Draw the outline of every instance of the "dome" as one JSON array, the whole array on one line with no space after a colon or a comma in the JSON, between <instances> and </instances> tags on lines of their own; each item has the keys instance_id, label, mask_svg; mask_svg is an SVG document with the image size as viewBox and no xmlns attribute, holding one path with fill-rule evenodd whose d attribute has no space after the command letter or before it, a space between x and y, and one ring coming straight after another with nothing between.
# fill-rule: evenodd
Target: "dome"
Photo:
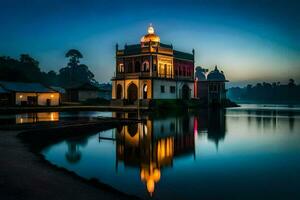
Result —
<instances>
[{"instance_id":1,"label":"dome","mask_svg":"<svg viewBox=\"0 0 300 200\"><path fill-rule=\"evenodd\" d=\"M197 67L196 68L195 76L196 80L202 81L206 80L205 71L202 67L199 66Z\"/></svg>"},{"instance_id":2,"label":"dome","mask_svg":"<svg viewBox=\"0 0 300 200\"><path fill-rule=\"evenodd\" d=\"M207 80L212 81L226 81L224 74L218 70L217 66L215 66L215 69L208 74L207 79Z\"/></svg>"},{"instance_id":3,"label":"dome","mask_svg":"<svg viewBox=\"0 0 300 200\"><path fill-rule=\"evenodd\" d=\"M155 34L154 28L151 23L148 28L148 34L147 34L141 38L141 42L144 43L150 42L150 41L154 42L158 42L159 44L160 40L160 37Z\"/></svg>"}]
</instances>

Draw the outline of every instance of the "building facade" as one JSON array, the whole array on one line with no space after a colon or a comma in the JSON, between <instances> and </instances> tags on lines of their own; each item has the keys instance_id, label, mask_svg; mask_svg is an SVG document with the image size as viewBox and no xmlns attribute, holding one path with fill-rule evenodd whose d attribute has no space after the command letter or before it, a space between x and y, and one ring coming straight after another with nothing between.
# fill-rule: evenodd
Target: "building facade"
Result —
<instances>
[{"instance_id":1,"label":"building facade","mask_svg":"<svg viewBox=\"0 0 300 200\"><path fill-rule=\"evenodd\" d=\"M65 101L68 102L83 102L88 100L100 98L101 97L101 93L100 88L91 83L87 83L76 86L64 89L66 90L66 95Z\"/></svg>"},{"instance_id":2,"label":"building facade","mask_svg":"<svg viewBox=\"0 0 300 200\"><path fill-rule=\"evenodd\" d=\"M39 83L30 83L16 82L12 82L0 81L0 86L2 90L6 91L6 94L5 103L3 99L1 101L3 105L8 105L29 106L56 106L60 105L60 94L59 92L54 90Z\"/></svg>"},{"instance_id":3,"label":"building facade","mask_svg":"<svg viewBox=\"0 0 300 200\"><path fill-rule=\"evenodd\" d=\"M195 97L202 101L211 105L221 105L226 99L226 94L225 83L229 81L225 78L223 71L219 71L218 67L216 66L215 65L215 69L211 71L206 75L206 71L200 67L196 67L195 84Z\"/></svg>"},{"instance_id":4,"label":"building facade","mask_svg":"<svg viewBox=\"0 0 300 200\"><path fill-rule=\"evenodd\" d=\"M152 99L189 99L194 97L194 49L192 53L187 53L174 50L172 45L167 45L160 42L160 38L155 34L153 26L151 24L148 28L148 34L147 34L141 38L140 44L130 45L125 45L124 49L120 49L116 45L116 70L115 75L112 79L112 102L118 104L133 104L137 105L138 103L145 104L149 103Z\"/></svg>"}]
</instances>

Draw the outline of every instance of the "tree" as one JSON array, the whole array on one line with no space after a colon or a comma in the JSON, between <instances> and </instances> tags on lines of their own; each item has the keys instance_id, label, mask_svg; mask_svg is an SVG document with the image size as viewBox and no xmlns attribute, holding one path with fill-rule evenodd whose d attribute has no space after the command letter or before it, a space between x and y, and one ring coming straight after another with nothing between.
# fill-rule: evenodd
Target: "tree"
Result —
<instances>
[{"instance_id":1,"label":"tree","mask_svg":"<svg viewBox=\"0 0 300 200\"><path fill-rule=\"evenodd\" d=\"M96 82L94 79L94 74L89 70L87 65L83 64L80 64L80 58L84 58L83 57L79 50L73 49L72 49L67 52L65 56L70 59L66 67L60 69L59 73L59 77L60 83L63 87L70 87L89 82Z\"/></svg>"},{"instance_id":2,"label":"tree","mask_svg":"<svg viewBox=\"0 0 300 200\"><path fill-rule=\"evenodd\" d=\"M295 87L295 83L294 79L289 79L288 87L293 88L291 87Z\"/></svg>"},{"instance_id":3,"label":"tree","mask_svg":"<svg viewBox=\"0 0 300 200\"><path fill-rule=\"evenodd\" d=\"M80 51L79 51L75 49L71 49L66 53L65 57L70 58L68 65L68 66L73 67L77 66L80 62L80 60L79 62L80 58L84 58L83 57Z\"/></svg>"}]
</instances>

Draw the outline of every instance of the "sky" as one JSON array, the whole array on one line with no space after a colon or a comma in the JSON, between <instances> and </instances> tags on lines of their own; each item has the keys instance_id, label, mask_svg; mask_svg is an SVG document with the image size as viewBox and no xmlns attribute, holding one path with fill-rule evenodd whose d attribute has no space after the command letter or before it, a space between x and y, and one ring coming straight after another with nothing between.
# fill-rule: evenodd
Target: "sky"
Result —
<instances>
[{"instance_id":1,"label":"sky","mask_svg":"<svg viewBox=\"0 0 300 200\"><path fill-rule=\"evenodd\" d=\"M217 65L223 71L232 86L241 85L262 81L273 82L287 82L290 77L300 84L300 1L294 0L250 0L187 0L181 1L153 0L149 1L137 0L40 0L0 0L1 9L0 16L0 56L7 56L18 58L20 54L27 53L39 61L41 69L45 71L53 70L57 71L61 68L66 66L67 62L65 55L68 49L77 48L84 56L81 62L88 65L98 82L109 82L115 70L115 46L117 42L121 48L126 44L136 44L140 42L140 38L146 33L149 23L153 24L156 34L160 36L161 42L172 45L176 50L190 52L195 48L195 65L210 69Z\"/></svg>"}]
</instances>

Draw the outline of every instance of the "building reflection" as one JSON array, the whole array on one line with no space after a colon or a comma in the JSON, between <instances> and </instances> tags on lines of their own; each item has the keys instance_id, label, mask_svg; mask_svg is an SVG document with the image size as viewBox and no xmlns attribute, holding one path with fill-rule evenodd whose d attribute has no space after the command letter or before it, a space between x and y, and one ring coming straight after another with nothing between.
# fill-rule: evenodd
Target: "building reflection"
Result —
<instances>
[{"instance_id":1,"label":"building reflection","mask_svg":"<svg viewBox=\"0 0 300 200\"><path fill-rule=\"evenodd\" d=\"M163 176L163 169L173 167L174 160L183 157L191 157L196 159L196 139L198 134L203 134L211 141L215 143L217 149L220 141L224 139L226 130L225 125L225 110L207 110L196 113L198 114L187 114L172 116L152 116L146 115L141 117L136 113L113 113L113 117L126 118L137 118L142 119L140 123L134 123L117 127L114 134L108 136L99 134L99 142L106 140L115 141L116 155L116 172L121 164L127 167L131 167L139 169L139 174L141 182L145 185L146 190L150 196L153 196L155 189ZM66 141L68 146L65 156L66 160L71 164L78 163L82 158L81 150L87 143L87 138L80 137L76 139L70 139Z\"/></svg>"},{"instance_id":2,"label":"building reflection","mask_svg":"<svg viewBox=\"0 0 300 200\"><path fill-rule=\"evenodd\" d=\"M215 143L218 149L219 141L225 139L225 110L206 110L202 112L197 112L197 115L187 115L161 118L151 117L145 117L143 123L133 124L125 126L121 126L116 129L116 166L117 170L120 162L127 166L136 167L140 169L140 180L144 183L148 193L152 196L158 183L163 175L162 170L163 168L172 167L175 159L184 156L193 156L195 159L195 136L198 134L207 134L207 138ZM113 116L118 117L129 117L128 114L115 113ZM130 113L130 116L138 117L135 115Z\"/></svg>"},{"instance_id":3,"label":"building reflection","mask_svg":"<svg viewBox=\"0 0 300 200\"><path fill-rule=\"evenodd\" d=\"M193 132L194 124L193 117L186 116L181 118L172 117L165 119L145 119L144 123L133 124L117 128L116 137L117 168L120 161L126 166L138 167L140 170L140 178L143 183L145 183L146 188L150 196L152 196L154 192L156 184L160 181L161 177L162 169L168 167L172 167L174 159L180 156L195 155L195 140Z\"/></svg>"},{"instance_id":4,"label":"building reflection","mask_svg":"<svg viewBox=\"0 0 300 200\"><path fill-rule=\"evenodd\" d=\"M59 121L59 112L40 112L38 113L29 113L17 114L15 118L16 125L17 124L32 123L42 122L51 121Z\"/></svg>"},{"instance_id":5,"label":"building reflection","mask_svg":"<svg viewBox=\"0 0 300 200\"><path fill-rule=\"evenodd\" d=\"M207 139L215 143L216 148L218 151L219 142L225 139L226 131L226 119L225 114L226 116L226 110L224 109L212 109L208 110L201 110L196 116L196 129L198 134L207 134Z\"/></svg>"}]
</instances>

